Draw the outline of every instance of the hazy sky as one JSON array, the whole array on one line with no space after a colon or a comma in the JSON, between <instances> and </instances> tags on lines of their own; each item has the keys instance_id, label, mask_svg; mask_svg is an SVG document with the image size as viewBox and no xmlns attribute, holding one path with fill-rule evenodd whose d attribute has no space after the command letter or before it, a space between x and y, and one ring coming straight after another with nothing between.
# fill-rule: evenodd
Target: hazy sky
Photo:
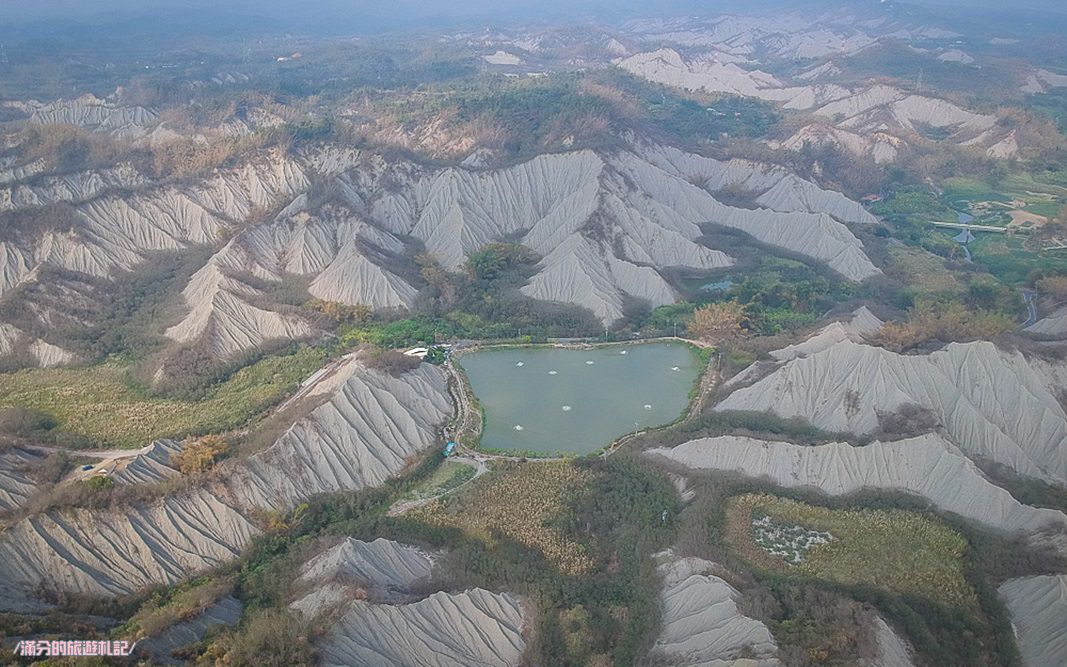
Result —
<instances>
[{"instance_id":1,"label":"hazy sky","mask_svg":"<svg viewBox=\"0 0 1067 667\"><path fill-rule=\"evenodd\" d=\"M612 13L622 11L716 11L763 5L794 5L798 7L825 4L824 0L638 0L623 1L601 0L389 0L307 0L303 2L292 0L1 0L0 17L71 18L117 11L142 14L167 9L178 9L188 12L208 10L231 9L299 20L300 16L359 12L376 18L391 16L400 18L522 13L521 14L571 12ZM908 0L910 4L961 7L1024 8L1067 13L1067 2L1059 0ZM845 0L842 4L875 4L881 0Z\"/></svg>"},{"instance_id":2,"label":"hazy sky","mask_svg":"<svg viewBox=\"0 0 1067 667\"><path fill-rule=\"evenodd\" d=\"M466 19L495 20L589 16L604 19L623 18L637 14L693 14L782 7L815 9L826 4L878 5L879 0L682 0L436 0L156 0L0 0L0 24L37 22L37 33L49 22L122 25L158 16L173 24L212 31L269 28L319 32L374 32L424 25L461 22ZM910 4L953 9L986 7L999 10L1027 8L1067 14L1067 0L928 0L909 0Z\"/></svg>"}]
</instances>

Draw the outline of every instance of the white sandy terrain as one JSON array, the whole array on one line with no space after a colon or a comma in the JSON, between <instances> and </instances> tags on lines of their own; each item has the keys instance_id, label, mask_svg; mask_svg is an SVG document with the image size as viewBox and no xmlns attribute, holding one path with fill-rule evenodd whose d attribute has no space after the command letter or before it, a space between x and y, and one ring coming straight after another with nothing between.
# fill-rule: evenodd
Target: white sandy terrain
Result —
<instances>
[{"instance_id":1,"label":"white sandy terrain","mask_svg":"<svg viewBox=\"0 0 1067 667\"><path fill-rule=\"evenodd\" d=\"M347 538L316 556L302 570L296 584L311 588L290 605L310 618L325 612L334 620L317 647L325 665L346 665L507 666L519 664L525 647L523 610L518 597L476 589L457 593L437 592L423 598L410 599L413 587L430 583L435 556L418 548L383 539L367 543Z\"/></svg>"},{"instance_id":2,"label":"white sandy terrain","mask_svg":"<svg viewBox=\"0 0 1067 667\"><path fill-rule=\"evenodd\" d=\"M860 447L839 443L811 446L761 440L740 436L724 436L694 440L675 447L649 450L649 456L662 457L691 469L726 472L769 481L787 488L812 488L833 496L844 496L864 490L898 491L922 497L938 508L989 528L1048 544L1067 552L1067 516L1056 510L1032 507L1018 502L1005 490L991 483L957 447L934 433L892 442L876 442Z\"/></svg>"},{"instance_id":3,"label":"white sandy terrain","mask_svg":"<svg viewBox=\"0 0 1067 667\"><path fill-rule=\"evenodd\" d=\"M0 533L0 609L40 609L39 589L95 595L119 595L135 592L151 584L172 584L196 572L228 562L261 530L248 519L260 510L286 511L315 494L358 489L379 484L399 472L418 454L437 443L438 427L452 412L443 371L427 364L396 378L373 371L353 359L329 383L322 405L291 427L274 445L244 461L224 461L218 479L152 502L135 502L121 513L108 509L55 510L25 518ZM175 445L160 441L118 473L118 483L137 484L174 476L168 461ZM6 486L12 505L33 491L15 478Z\"/></svg>"},{"instance_id":4,"label":"white sandy terrain","mask_svg":"<svg viewBox=\"0 0 1067 667\"><path fill-rule=\"evenodd\" d=\"M653 663L676 667L704 665L729 666L776 667L781 664L777 657L777 644L765 624L741 614L735 603L741 594L723 579L711 573L715 568L714 563L696 558L681 558L665 557L657 569L664 582L659 602L662 607L661 631L651 650L650 659Z\"/></svg>"},{"instance_id":5,"label":"white sandy terrain","mask_svg":"<svg viewBox=\"0 0 1067 667\"><path fill-rule=\"evenodd\" d=\"M376 604L358 601L352 603L318 648L325 666L374 665L405 667L415 664L430 667L509 667L521 664L525 643L522 633L524 618L519 599L507 593L494 593L478 588L459 593L438 592L422 600L404 605Z\"/></svg>"},{"instance_id":6,"label":"white sandy terrain","mask_svg":"<svg viewBox=\"0 0 1067 667\"><path fill-rule=\"evenodd\" d=\"M1060 484L1067 484L1067 416L1040 368L1031 365L1021 353L1001 350L991 343L952 344L929 355L899 355L884 349L844 340L816 354L787 362L768 377L732 393L716 406L716 410L769 411L784 418L799 417L827 431L867 434L879 429L879 414L893 413L904 405L920 405L935 415L948 438L971 459L983 458L1006 465L1018 473Z\"/></svg>"},{"instance_id":7,"label":"white sandy terrain","mask_svg":"<svg viewBox=\"0 0 1067 667\"><path fill-rule=\"evenodd\" d=\"M1061 306L1045 317L1026 328L1026 331L1035 334L1056 338L1067 337L1067 306Z\"/></svg>"},{"instance_id":8,"label":"white sandy terrain","mask_svg":"<svg viewBox=\"0 0 1067 667\"><path fill-rule=\"evenodd\" d=\"M1067 632L1063 632L1067 624L1067 575L1024 577L1007 581L999 587L998 592L1005 603L1011 616L1023 663L1028 667L1056 667L1067 663Z\"/></svg>"},{"instance_id":9,"label":"white sandy terrain","mask_svg":"<svg viewBox=\"0 0 1067 667\"><path fill-rule=\"evenodd\" d=\"M975 60L973 56L959 49L954 48L952 49L948 49L937 56L937 59L944 62L951 62L966 65L974 64Z\"/></svg>"},{"instance_id":10,"label":"white sandy terrain","mask_svg":"<svg viewBox=\"0 0 1067 667\"><path fill-rule=\"evenodd\" d=\"M40 462L43 457L38 453L18 447L9 447L0 452L0 512L6 512L14 510L23 505L34 493L39 486L26 472L25 468Z\"/></svg>"},{"instance_id":11,"label":"white sandy terrain","mask_svg":"<svg viewBox=\"0 0 1067 667\"><path fill-rule=\"evenodd\" d=\"M459 167L437 168L348 148L325 146L296 155L266 154L192 184L141 188L123 196L106 189L74 207L74 229L47 229L35 237L0 243L0 294L35 279L44 268L57 268L97 278L138 269L150 253L224 243L183 290L186 313L164 331L171 340L189 345L203 341L216 356L226 359L278 339L302 339L317 333L304 319L272 303L245 275L271 284L294 276L307 278L312 297L378 309L411 307L417 294L405 265L408 239L418 240L448 269L458 269L470 254L490 242L516 238L544 257L537 276L522 290L531 297L585 305L607 324L621 317L626 300L635 297L660 306L678 299L662 273L668 269L706 270L728 266L733 259L698 242L708 224L739 229L759 241L820 260L852 281L879 274L845 223L868 224L876 220L857 203L778 168L744 161L723 162L636 140L630 148L606 152L580 151L539 157L500 170ZM332 182L335 195L327 204L308 205L311 173ZM754 208L729 207L715 198L725 188L749 193ZM35 354L44 364L69 362L60 351L38 345ZM68 195L50 191L52 200ZM262 210L279 211L264 218Z\"/></svg>"},{"instance_id":12,"label":"white sandy terrain","mask_svg":"<svg viewBox=\"0 0 1067 667\"><path fill-rule=\"evenodd\" d=\"M885 323L873 314L868 308L864 306L851 313L847 320L832 322L802 342L771 352L771 356L778 361L786 361L799 357L806 357L829 348L842 341L847 340L859 343L864 341L867 337L881 329Z\"/></svg>"},{"instance_id":13,"label":"white sandy terrain","mask_svg":"<svg viewBox=\"0 0 1067 667\"><path fill-rule=\"evenodd\" d=\"M138 138L145 135L158 119L156 112L148 108L136 106L121 106L96 97L92 93L70 100L61 100L36 108L29 122L42 125L51 124L61 124L72 125L95 131L104 132L120 138Z\"/></svg>"},{"instance_id":14,"label":"white sandy terrain","mask_svg":"<svg viewBox=\"0 0 1067 667\"><path fill-rule=\"evenodd\" d=\"M378 485L402 471L416 455L439 443L438 428L452 413L445 373L436 366L424 364L396 378L365 367L360 361L353 359L338 373L347 380L329 395L328 400L292 426L269 448L253 456L227 480L228 491L244 505L285 511L316 494L357 490Z\"/></svg>"},{"instance_id":15,"label":"white sandy terrain","mask_svg":"<svg viewBox=\"0 0 1067 667\"><path fill-rule=\"evenodd\" d=\"M15 210L62 202L84 202L110 189L133 188L146 184L147 179L129 164L121 164L113 167L38 178L28 182L19 182L23 179L12 178L13 184L0 188L0 210Z\"/></svg>"},{"instance_id":16,"label":"white sandy terrain","mask_svg":"<svg viewBox=\"0 0 1067 667\"><path fill-rule=\"evenodd\" d=\"M807 125L787 140L771 142L772 147L798 151L808 144L838 146L857 156L871 158L877 163L893 162L902 147L917 139L916 134L928 127L949 131L948 141L961 145L980 147L991 157L1003 159L1015 157L1019 149L1012 131L996 128L996 116L971 112L945 100L909 93L889 85L877 84L851 90L835 84L816 82L835 71L830 62L799 75L797 86L759 70L754 62L739 62L720 46L705 53L685 58L676 50L668 47L635 54L618 62L619 67L635 75L654 82L686 90L752 97L781 105L784 109L809 111L826 121L821 125ZM948 51L949 59L967 55ZM1041 74L1046 82L1057 80ZM1037 83L1039 74L1030 76Z\"/></svg>"},{"instance_id":17,"label":"white sandy terrain","mask_svg":"<svg viewBox=\"0 0 1067 667\"><path fill-rule=\"evenodd\" d=\"M177 441L164 439L155 441L148 447L126 462L117 470L110 475L116 484L125 485L147 484L160 482L176 477L180 474L172 460L182 449L182 443ZM106 466L109 464L101 464L97 467Z\"/></svg>"},{"instance_id":18,"label":"white sandy terrain","mask_svg":"<svg viewBox=\"0 0 1067 667\"><path fill-rule=\"evenodd\" d=\"M522 58L514 54L501 50L499 50L492 54L482 56L482 59L489 64L493 65L514 66L522 65L523 61Z\"/></svg>"}]
</instances>

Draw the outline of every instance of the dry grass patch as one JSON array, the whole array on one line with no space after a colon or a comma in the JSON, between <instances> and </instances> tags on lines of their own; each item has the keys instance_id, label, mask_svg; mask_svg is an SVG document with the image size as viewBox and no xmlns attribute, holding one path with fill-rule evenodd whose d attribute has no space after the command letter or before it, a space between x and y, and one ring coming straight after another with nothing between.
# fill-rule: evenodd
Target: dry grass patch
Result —
<instances>
[{"instance_id":1,"label":"dry grass patch","mask_svg":"<svg viewBox=\"0 0 1067 667\"><path fill-rule=\"evenodd\" d=\"M963 290L962 286L950 270L946 268L944 259L925 251L899 244L892 244L889 248L889 260L887 271L891 275L897 277L904 283L925 293L939 294L946 293L956 294Z\"/></svg>"},{"instance_id":2,"label":"dry grass patch","mask_svg":"<svg viewBox=\"0 0 1067 667\"><path fill-rule=\"evenodd\" d=\"M148 600L136 614L131 618L127 628L132 638L137 639L144 637L157 635L173 625L196 617L232 591L234 581L232 577L209 578L199 581L195 581L172 590L165 591L166 596L158 596Z\"/></svg>"},{"instance_id":3,"label":"dry grass patch","mask_svg":"<svg viewBox=\"0 0 1067 667\"><path fill-rule=\"evenodd\" d=\"M582 545L566 536L563 531L552 525L553 520L564 513L568 496L590 481L591 474L577 468L569 462L502 462L460 492L432 502L411 513L412 517L431 525L458 528L490 544L498 534L540 551L565 574L578 575L591 571L594 564Z\"/></svg>"},{"instance_id":4,"label":"dry grass patch","mask_svg":"<svg viewBox=\"0 0 1067 667\"><path fill-rule=\"evenodd\" d=\"M83 368L35 369L0 375L0 409L20 407L38 411L54 419L56 431L82 437L95 445L110 447L137 448L159 438L224 431L239 427L281 399L323 363L323 352L310 348L304 348L294 354L270 357L238 371L227 380L210 389L203 400L195 401L153 397L129 385L126 367L112 362Z\"/></svg>"},{"instance_id":5,"label":"dry grass patch","mask_svg":"<svg viewBox=\"0 0 1067 667\"><path fill-rule=\"evenodd\" d=\"M967 543L959 533L943 523L916 513L901 510L831 509L764 494L747 494L729 499L726 512L726 536L728 544L754 568L780 575L817 578L845 585L868 586L901 595L925 598L950 607L977 610L979 605L975 592L965 579L963 558ZM775 525L798 526L805 531L830 533L829 541L813 544L795 564L782 557L773 556L756 542L757 529L752 522L768 516Z\"/></svg>"}]
</instances>

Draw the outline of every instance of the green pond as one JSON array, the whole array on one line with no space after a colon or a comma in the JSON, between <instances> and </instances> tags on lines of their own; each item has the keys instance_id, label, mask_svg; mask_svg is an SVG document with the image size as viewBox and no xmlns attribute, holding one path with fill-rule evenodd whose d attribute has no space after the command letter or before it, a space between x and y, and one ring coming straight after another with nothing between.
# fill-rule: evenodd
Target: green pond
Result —
<instances>
[{"instance_id":1,"label":"green pond","mask_svg":"<svg viewBox=\"0 0 1067 667\"><path fill-rule=\"evenodd\" d=\"M482 446L491 449L546 453L567 452L583 455L601 449L620 436L639 429L670 423L683 414L702 365L693 348L680 343L648 343L644 344L602 346L590 349L527 347L483 350L462 355L460 362L486 415Z\"/></svg>"}]
</instances>

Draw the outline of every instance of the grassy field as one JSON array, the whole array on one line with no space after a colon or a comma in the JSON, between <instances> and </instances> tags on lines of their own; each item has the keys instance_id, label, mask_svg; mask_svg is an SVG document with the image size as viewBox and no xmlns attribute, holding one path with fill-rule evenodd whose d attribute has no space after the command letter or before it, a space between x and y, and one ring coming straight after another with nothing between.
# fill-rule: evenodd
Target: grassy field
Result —
<instances>
[{"instance_id":1,"label":"grassy field","mask_svg":"<svg viewBox=\"0 0 1067 667\"><path fill-rule=\"evenodd\" d=\"M974 262L983 266L993 275L1008 284L1020 284L1026 282L1030 273L1034 271L1055 272L1067 272L1067 250L1044 250L1040 252L1030 251L1023 247L1024 238L989 234L980 234L970 248Z\"/></svg>"},{"instance_id":2,"label":"grassy field","mask_svg":"<svg viewBox=\"0 0 1067 667\"><path fill-rule=\"evenodd\" d=\"M954 274L946 267L943 259L918 249L903 245L894 245L889 247L888 256L887 273L898 277L906 284L922 293L935 294L956 294L962 290L962 286Z\"/></svg>"},{"instance_id":3,"label":"grassy field","mask_svg":"<svg viewBox=\"0 0 1067 667\"><path fill-rule=\"evenodd\" d=\"M237 428L281 399L323 363L323 352L310 348L303 348L293 354L269 357L234 373L230 378L212 388L201 401L184 401L149 396L129 383L126 368L113 362L82 368L35 369L0 375L0 408L19 406L41 411L55 419L55 430L86 439L92 446L128 448L140 447L158 438L217 432Z\"/></svg>"},{"instance_id":4,"label":"grassy field","mask_svg":"<svg viewBox=\"0 0 1067 667\"><path fill-rule=\"evenodd\" d=\"M560 529L552 525L552 521L564 513L568 496L589 481L589 475L568 462L502 462L462 491L433 502L411 513L412 518L431 525L454 527L490 544L497 533L539 550L565 574L579 575L588 571L594 562L585 554L583 546L566 537Z\"/></svg>"},{"instance_id":5,"label":"grassy field","mask_svg":"<svg viewBox=\"0 0 1067 667\"><path fill-rule=\"evenodd\" d=\"M979 609L977 596L965 578L963 556L967 543L959 533L944 524L916 513L899 510L837 510L810 505L770 495L746 494L729 499L726 512L726 535L729 546L754 568L783 576L821 579L844 585L872 587L900 595L922 597L950 607L972 610ZM767 515L776 524L799 526L807 531L826 531L833 537L828 542L811 546L798 563L787 562L784 558L771 555L756 543L753 520Z\"/></svg>"},{"instance_id":6,"label":"grassy field","mask_svg":"<svg viewBox=\"0 0 1067 667\"><path fill-rule=\"evenodd\" d=\"M1067 202L1067 189L1058 183L1058 171L1036 177L1026 173L1020 172L1006 175L994 184L973 178L949 178L942 184L943 190L942 200L954 210L972 214L975 218L974 222L981 224L1006 225L1012 220L1006 211L1017 209L1047 217L1055 217ZM1012 201L1025 203L1021 206L1011 206Z\"/></svg>"},{"instance_id":7,"label":"grassy field","mask_svg":"<svg viewBox=\"0 0 1067 667\"><path fill-rule=\"evenodd\" d=\"M474 468L465 464L446 460L426 479L421 482L403 497L407 499L418 500L440 495L458 487L471 479L476 472Z\"/></svg>"}]
</instances>

